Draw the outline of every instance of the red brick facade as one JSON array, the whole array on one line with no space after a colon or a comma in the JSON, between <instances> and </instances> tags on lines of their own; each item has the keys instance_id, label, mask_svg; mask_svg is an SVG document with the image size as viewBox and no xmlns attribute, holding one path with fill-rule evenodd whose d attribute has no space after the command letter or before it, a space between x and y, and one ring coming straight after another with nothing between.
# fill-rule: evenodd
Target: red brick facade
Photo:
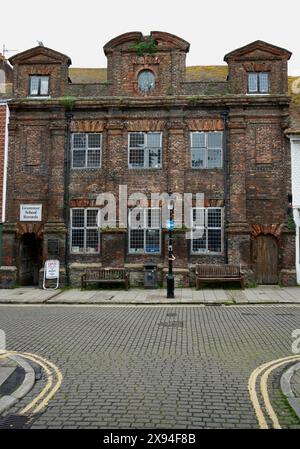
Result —
<instances>
[{"instance_id":1,"label":"red brick facade","mask_svg":"<svg viewBox=\"0 0 300 449\"><path fill-rule=\"evenodd\" d=\"M7 134L7 119L8 115L7 102L11 95L12 69L9 65L1 53L0 55L0 223L4 222L3 221L3 198L4 176L4 166L5 150L7 142L8 135Z\"/></svg>"},{"instance_id":2,"label":"red brick facade","mask_svg":"<svg viewBox=\"0 0 300 449\"><path fill-rule=\"evenodd\" d=\"M108 59L107 80L94 83L72 83L72 70L67 70L71 60L66 56L44 47L37 47L10 58L14 71L13 98L11 105L7 220L4 231L5 265L16 267L19 281L25 282L26 258L34 257L35 270L41 269L46 259L54 256L49 250L49 241L58 240L59 248L55 258L60 258L63 280L66 275L74 285L78 283L81 273L89 266L127 266L131 271L131 283L141 284L143 263L151 260L158 264L160 276L163 281L167 266L167 234L162 230L160 254L128 254L128 232L112 230L100 233L100 254L77 254L70 252L70 209L94 207L98 193L111 192L118 195L120 185L127 185L128 195L139 190L149 197L152 192L205 193L205 207L223 207L225 220L223 230L224 245L220 254L192 254L189 241L182 230L175 233L174 248L177 283L193 285L195 263L236 263L242 265L250 281L260 281L259 251L270 244L277 256L274 261L276 282L295 284L294 249L294 232L288 228L287 196L290 191L290 160L289 145L283 131L289 126L289 106L287 62L291 55L288 51L259 41L229 54L224 58L228 64L229 77L205 79L190 77L184 61L190 45L185 41L168 33L151 32L156 45L153 52L139 56L134 46L144 38L140 33L127 33L112 40L103 48ZM128 132L162 132L162 167L158 169L132 169L128 167ZM191 166L190 133L194 131L221 131L223 135L223 165L219 168L194 170ZM70 134L78 132L102 133L102 163L99 169L71 169ZM270 91L268 95L247 95L247 74L252 71L269 73ZM29 75L49 75L49 98L28 98ZM20 222L20 204L42 204L42 222ZM137 75L143 70L151 70L155 77L155 88L146 94L139 92ZM26 245L31 247L33 254L23 253Z\"/></svg>"}]
</instances>

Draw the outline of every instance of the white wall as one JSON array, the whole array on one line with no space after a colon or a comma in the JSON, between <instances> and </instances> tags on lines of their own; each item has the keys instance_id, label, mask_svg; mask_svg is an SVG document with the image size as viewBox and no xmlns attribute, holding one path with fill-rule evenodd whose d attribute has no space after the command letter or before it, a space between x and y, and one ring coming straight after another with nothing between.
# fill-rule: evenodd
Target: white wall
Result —
<instances>
[{"instance_id":1,"label":"white wall","mask_svg":"<svg viewBox=\"0 0 300 449\"><path fill-rule=\"evenodd\" d=\"M300 136L294 135L296 136L290 136L291 146L291 155L292 177L292 184L293 206L293 213L296 226L296 259L297 281L300 285Z\"/></svg>"}]
</instances>

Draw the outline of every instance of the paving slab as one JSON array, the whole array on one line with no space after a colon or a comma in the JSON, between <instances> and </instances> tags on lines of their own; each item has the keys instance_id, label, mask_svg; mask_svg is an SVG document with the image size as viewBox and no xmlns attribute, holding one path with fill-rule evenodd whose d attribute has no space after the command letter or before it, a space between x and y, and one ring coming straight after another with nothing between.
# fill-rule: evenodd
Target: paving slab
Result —
<instances>
[{"instance_id":1,"label":"paving slab","mask_svg":"<svg viewBox=\"0 0 300 449\"><path fill-rule=\"evenodd\" d=\"M43 290L38 288L28 287L23 287L12 289L4 289L0 290L0 303L25 303L37 304L41 303L54 304L146 304L166 304L170 303L207 304L264 304L273 303L300 304L300 287L292 287L282 288L278 286L261 286L253 289L237 290L225 290L221 288L217 289L210 288L198 290L194 288L175 288L175 298L171 300L166 298L166 289L154 289L132 288L127 291L118 289L106 290L82 290L78 288L66 290Z\"/></svg>"},{"instance_id":2,"label":"paving slab","mask_svg":"<svg viewBox=\"0 0 300 449\"><path fill-rule=\"evenodd\" d=\"M21 288L7 289L0 289L0 303L44 303L51 298L52 298L61 292L58 290L44 290L39 288L29 287L19 287Z\"/></svg>"}]
</instances>

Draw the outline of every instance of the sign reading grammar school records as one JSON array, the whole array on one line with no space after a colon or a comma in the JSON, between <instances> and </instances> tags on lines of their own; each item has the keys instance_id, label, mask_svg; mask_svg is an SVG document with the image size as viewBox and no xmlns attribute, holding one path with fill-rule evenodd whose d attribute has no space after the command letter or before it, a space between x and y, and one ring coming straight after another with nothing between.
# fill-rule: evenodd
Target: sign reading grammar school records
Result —
<instances>
[{"instance_id":1,"label":"sign reading grammar school records","mask_svg":"<svg viewBox=\"0 0 300 449\"><path fill-rule=\"evenodd\" d=\"M42 217L42 205L40 204L21 204L20 207L20 221L41 221Z\"/></svg>"}]
</instances>

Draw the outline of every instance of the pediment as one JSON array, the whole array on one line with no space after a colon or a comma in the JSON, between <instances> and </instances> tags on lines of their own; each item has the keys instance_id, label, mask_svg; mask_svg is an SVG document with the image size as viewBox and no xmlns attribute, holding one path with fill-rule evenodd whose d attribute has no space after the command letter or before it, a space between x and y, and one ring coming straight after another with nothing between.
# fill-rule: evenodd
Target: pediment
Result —
<instances>
[{"instance_id":1,"label":"pediment","mask_svg":"<svg viewBox=\"0 0 300 449\"><path fill-rule=\"evenodd\" d=\"M224 60L227 62L231 60L257 60L280 59L287 60L291 58L292 53L287 50L273 45L263 41L256 41L233 51L225 55Z\"/></svg>"},{"instance_id":2,"label":"pediment","mask_svg":"<svg viewBox=\"0 0 300 449\"><path fill-rule=\"evenodd\" d=\"M56 51L46 47L42 46L39 46L32 48L16 55L12 56L9 60L12 65L19 64L53 63L66 63L69 65L71 64L71 60L68 56Z\"/></svg>"}]
</instances>

